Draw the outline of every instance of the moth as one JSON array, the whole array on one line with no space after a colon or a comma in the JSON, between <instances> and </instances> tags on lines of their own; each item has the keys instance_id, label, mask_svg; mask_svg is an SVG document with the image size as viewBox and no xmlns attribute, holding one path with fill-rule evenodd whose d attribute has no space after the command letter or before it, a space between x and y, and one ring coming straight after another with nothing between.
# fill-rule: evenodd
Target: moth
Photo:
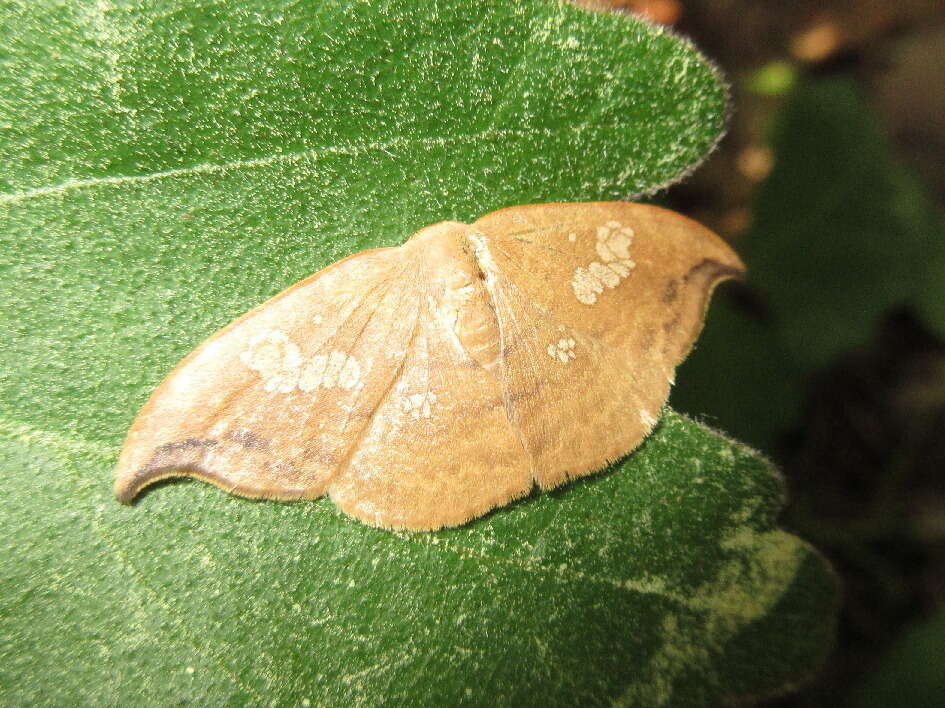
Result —
<instances>
[{"instance_id":1,"label":"moth","mask_svg":"<svg viewBox=\"0 0 945 708\"><path fill-rule=\"evenodd\" d=\"M653 206L620 202L520 205L491 213L470 224L446 221L419 230L401 246L364 251L333 264L279 294L211 336L184 359L157 388L130 428L116 471L115 494L127 504L145 487L167 477L192 476L244 497L292 500L328 496L343 512L375 527L410 530L432 530L464 523L540 488L545 491L600 470L637 447L655 426L678 366L700 332L712 290L723 280L743 276L745 266L717 235L682 215Z\"/></svg>"}]
</instances>

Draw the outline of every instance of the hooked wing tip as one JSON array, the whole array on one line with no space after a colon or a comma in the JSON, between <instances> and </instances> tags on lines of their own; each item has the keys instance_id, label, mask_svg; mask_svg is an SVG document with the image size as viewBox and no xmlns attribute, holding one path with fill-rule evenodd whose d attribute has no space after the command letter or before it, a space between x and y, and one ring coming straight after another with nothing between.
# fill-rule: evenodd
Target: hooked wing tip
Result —
<instances>
[{"instance_id":1,"label":"hooked wing tip","mask_svg":"<svg viewBox=\"0 0 945 708\"><path fill-rule=\"evenodd\" d=\"M146 487L160 480L175 477L193 477L204 478L220 486L226 486L226 481L202 467L203 455L208 448L214 448L219 442L215 440L189 437L175 442L165 443L152 448L152 444L139 439L129 438L125 445L115 473L114 493L119 502L129 504Z\"/></svg>"},{"instance_id":2,"label":"hooked wing tip","mask_svg":"<svg viewBox=\"0 0 945 708\"><path fill-rule=\"evenodd\" d=\"M161 479L173 476L183 476L187 474L184 470L176 471L165 468L155 468L143 467L134 472L119 469L117 472L114 487L115 498L121 503L130 505L143 488Z\"/></svg>"},{"instance_id":3,"label":"hooked wing tip","mask_svg":"<svg viewBox=\"0 0 945 708\"><path fill-rule=\"evenodd\" d=\"M298 487L269 484L254 484L233 481L225 476L204 466L191 463L148 464L132 472L120 466L117 471L113 489L116 499L123 504L131 505L139 494L146 488L162 480L176 478L190 478L211 484L229 493L246 498L291 501L303 498L315 498L321 495L321 489L316 492L303 486Z\"/></svg>"},{"instance_id":4,"label":"hooked wing tip","mask_svg":"<svg viewBox=\"0 0 945 708\"><path fill-rule=\"evenodd\" d=\"M114 488L115 497L122 504L130 505L136 495L137 491L129 485L123 481L116 481Z\"/></svg>"}]
</instances>

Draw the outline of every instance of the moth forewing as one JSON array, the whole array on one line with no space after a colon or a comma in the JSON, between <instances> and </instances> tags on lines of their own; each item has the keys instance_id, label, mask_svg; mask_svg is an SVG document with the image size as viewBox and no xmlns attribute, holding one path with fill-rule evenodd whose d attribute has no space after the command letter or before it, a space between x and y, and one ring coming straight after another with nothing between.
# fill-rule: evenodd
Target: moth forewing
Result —
<instances>
[{"instance_id":1,"label":"moth forewing","mask_svg":"<svg viewBox=\"0 0 945 708\"><path fill-rule=\"evenodd\" d=\"M742 262L722 240L692 220L656 207L618 202L516 206L488 214L471 225L447 221L422 229L400 247L357 253L293 286L214 335L187 357L155 391L130 429L116 473L116 495L127 503L154 480L191 475L241 496L292 499L328 496L345 512L369 524L387 528L423 530L459 525L526 494L536 485L546 489L594 472L637 447L656 424L676 368L698 335L711 291L720 281L743 274Z\"/></svg>"}]
</instances>

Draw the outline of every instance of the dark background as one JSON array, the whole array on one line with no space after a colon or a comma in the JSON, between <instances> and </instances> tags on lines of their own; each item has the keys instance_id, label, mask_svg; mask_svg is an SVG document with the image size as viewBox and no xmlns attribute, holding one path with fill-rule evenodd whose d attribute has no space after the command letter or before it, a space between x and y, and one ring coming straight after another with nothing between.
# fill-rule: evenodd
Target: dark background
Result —
<instances>
[{"instance_id":1,"label":"dark background","mask_svg":"<svg viewBox=\"0 0 945 708\"><path fill-rule=\"evenodd\" d=\"M610 5L641 12L691 38L723 71L732 87L733 111L729 133L715 154L689 179L655 199L709 225L737 247L750 269L747 283L723 285L712 307L702 340L678 374L671 405L758 448L782 467L792 494L782 522L828 555L842 580L843 602L834 653L818 678L794 695L765 703L772 706L945 706L945 329L945 4L938 0L705 1L613 0Z\"/></svg>"}]
</instances>

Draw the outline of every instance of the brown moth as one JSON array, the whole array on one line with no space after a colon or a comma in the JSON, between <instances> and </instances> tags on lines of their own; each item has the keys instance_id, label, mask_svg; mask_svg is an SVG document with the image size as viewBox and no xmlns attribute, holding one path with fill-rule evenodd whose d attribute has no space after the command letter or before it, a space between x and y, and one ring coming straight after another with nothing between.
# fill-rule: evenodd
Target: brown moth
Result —
<instances>
[{"instance_id":1,"label":"brown moth","mask_svg":"<svg viewBox=\"0 0 945 708\"><path fill-rule=\"evenodd\" d=\"M740 259L718 236L686 217L654 206L616 202L518 206L493 212L470 225L446 221L424 228L400 246L356 253L301 281L217 332L186 357L155 391L130 428L116 471L115 493L121 502L130 502L143 487L166 477L189 476L208 481L236 495L289 500L327 496L343 511L373 526L424 531L459 525L529 493L536 485L546 490L599 470L638 446L655 425L678 366L701 329L710 294L718 282L744 274Z\"/></svg>"}]
</instances>

